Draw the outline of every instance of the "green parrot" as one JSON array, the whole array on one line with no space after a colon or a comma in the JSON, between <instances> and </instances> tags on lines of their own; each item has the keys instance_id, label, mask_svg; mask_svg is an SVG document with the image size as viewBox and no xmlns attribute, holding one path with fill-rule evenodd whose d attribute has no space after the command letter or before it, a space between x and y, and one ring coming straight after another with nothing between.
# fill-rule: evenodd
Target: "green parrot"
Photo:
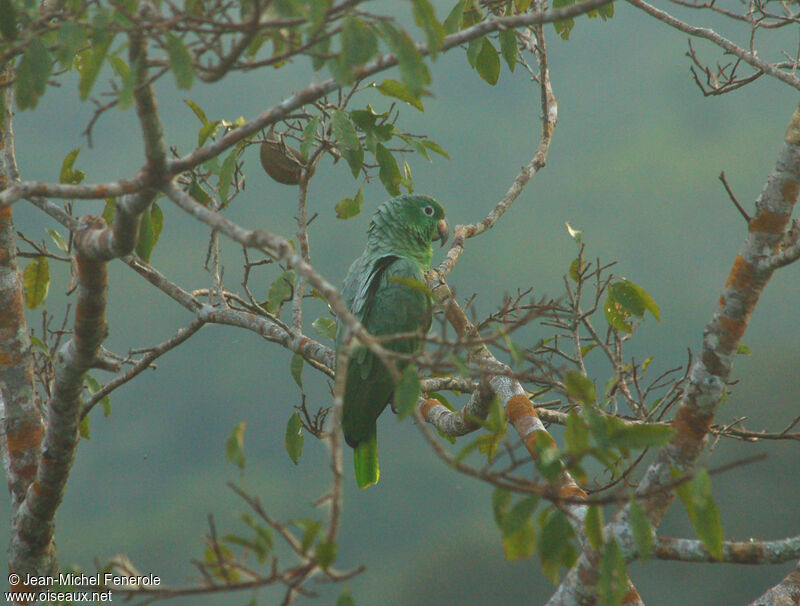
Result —
<instances>
[{"instance_id":1,"label":"green parrot","mask_svg":"<svg viewBox=\"0 0 800 606\"><path fill-rule=\"evenodd\" d=\"M367 244L363 254L352 263L343 284L342 295L349 309L370 333L377 336L429 330L432 322L432 302L428 294L409 285L407 279L424 284L424 272L430 268L433 253L431 242L438 239L443 246L449 234L443 207L433 198L416 194L397 197L382 204L374 213L369 227ZM342 425L346 443L354 449L355 474L359 489L377 483L379 478L376 421L393 396L394 383L389 372L377 356L361 344L352 348L348 362L343 407ZM385 342L383 347L401 353L412 353L421 349L422 343L418 338L403 338ZM341 321L337 333L337 351L345 339ZM406 363L400 361L397 365L401 373Z\"/></svg>"}]
</instances>

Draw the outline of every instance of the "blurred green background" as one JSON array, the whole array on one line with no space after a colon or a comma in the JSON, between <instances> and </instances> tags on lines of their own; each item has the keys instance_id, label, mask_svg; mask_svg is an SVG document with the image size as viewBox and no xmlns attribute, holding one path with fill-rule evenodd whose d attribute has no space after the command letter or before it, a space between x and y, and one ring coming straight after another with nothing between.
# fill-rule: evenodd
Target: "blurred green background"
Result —
<instances>
[{"instance_id":1,"label":"blurred green background","mask_svg":"<svg viewBox=\"0 0 800 606\"><path fill-rule=\"evenodd\" d=\"M588 256L619 261L616 271L644 287L661 306L662 323L646 320L630 352L639 360L655 355L651 373L684 364L687 348L696 350L746 230L717 178L723 169L739 199L750 208L773 165L797 97L796 91L767 78L721 98L703 98L689 74L685 37L619 2L609 23L580 18L567 43L546 28L559 120L546 168L534 178L506 217L494 229L469 244L450 280L461 300L477 292L476 309L487 314L501 302L503 294L532 286L534 296L558 296L575 247L563 223L584 229ZM289 460L283 446L285 424L300 396L288 372L290 353L247 332L210 326L138 379L113 394L111 418L93 411L91 440L82 442L56 526L60 561L93 570L93 562L125 552L141 571L158 574L167 585L183 585L199 579L189 560L202 557L207 515L213 512L219 533L243 530L236 516L247 508L224 485L240 475L224 457L224 444L233 426L246 419L245 447L248 463L244 484L276 519L321 515L311 504L327 487L326 449L309 437L298 467ZM400 424L388 414L380 421L382 481L365 492L356 489L346 451L345 509L337 565L345 569L366 563L367 571L346 583L358 605L543 604L552 592L535 559L506 563L491 512L489 487L451 472L434 456L410 421ZM539 140L539 91L520 67L510 75L505 66L497 87L485 85L458 50L442 56L432 66L434 97L425 99L425 113L405 108L400 123L410 131L427 133L448 151L452 159L410 157L416 191L433 195L446 206L451 225L479 220L504 193L521 165L529 161ZM744 340L754 354L736 360L732 394L717 417L719 423L746 416L748 428L778 430L798 414L798 267L778 272L762 298ZM131 175L144 161L133 112L105 114L95 129L92 149L81 135L91 115L91 106L78 104L74 81L50 91L36 111L16 116L18 159L24 179L57 180L61 160L69 150L84 145L78 164L91 183ZM797 444L723 442L702 461L712 467L745 455L768 452L766 461L712 478L727 539L775 538L798 533L800 493ZM219 85L177 92L170 77L159 81L159 102L169 144L186 154L196 140L197 120L181 99L195 99L212 119L251 118L315 78L302 60L290 68L232 76ZM648 606L746 604L783 577L792 565L757 567L652 562L631 564L631 575ZM346 166L324 162L311 184L310 211L320 213L310 229L313 265L337 285L352 259L360 253L370 213L387 196L377 180L365 187L364 213L346 222L335 219L333 204L358 190ZM160 342L192 318L118 261L111 265L108 348L121 353ZM247 187L229 210L234 221L292 237L296 189L271 183L259 167L255 147L244 154ZM211 284L203 268L207 231L161 200L167 221L151 262L187 290ZM55 225L30 205L15 206L18 228L37 239ZM307 367L304 374L311 410L330 404L327 383ZM663 536L692 536L683 508L676 504L661 527ZM66 273L55 274L47 310L63 315ZM238 281L239 247L227 244L224 274L232 289ZM250 595L178 600L180 604L245 604ZM333 604L342 587L313 583L322 604ZM252 283L262 297L276 274L265 271ZM361 102L387 109L389 100L368 92ZM101 213L99 202L77 202L78 212ZM696 47L712 62L719 53L700 43ZM277 603L276 595L264 590L258 604ZM306 311L306 332L322 308ZM444 18L451 2L437 2L438 16ZM705 14L689 13L696 24L708 25ZM8 502L2 499L0 513L8 520ZM30 314L31 325L39 326L39 312ZM3 524L0 543L9 539Z\"/></svg>"}]
</instances>

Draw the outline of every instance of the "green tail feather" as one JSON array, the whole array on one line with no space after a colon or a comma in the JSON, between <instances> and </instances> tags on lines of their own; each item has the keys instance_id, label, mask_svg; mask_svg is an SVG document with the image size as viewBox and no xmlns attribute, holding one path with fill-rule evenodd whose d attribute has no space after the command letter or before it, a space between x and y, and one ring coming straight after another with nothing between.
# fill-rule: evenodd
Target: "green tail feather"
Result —
<instances>
[{"instance_id":1,"label":"green tail feather","mask_svg":"<svg viewBox=\"0 0 800 606\"><path fill-rule=\"evenodd\" d=\"M372 432L370 436L360 442L354 450L354 464L356 481L361 490L373 484L377 484L380 474L379 469L377 445L377 432Z\"/></svg>"}]
</instances>

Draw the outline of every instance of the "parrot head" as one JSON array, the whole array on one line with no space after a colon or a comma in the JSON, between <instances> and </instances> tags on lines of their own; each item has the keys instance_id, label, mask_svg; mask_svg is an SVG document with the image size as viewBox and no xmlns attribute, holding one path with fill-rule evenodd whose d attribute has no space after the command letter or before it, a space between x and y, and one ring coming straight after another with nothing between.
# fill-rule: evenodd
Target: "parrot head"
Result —
<instances>
[{"instance_id":1,"label":"parrot head","mask_svg":"<svg viewBox=\"0 0 800 606\"><path fill-rule=\"evenodd\" d=\"M443 247L449 235L449 228L445 218L445 210L438 201L428 196L411 194L394 198L380 205L373 215L369 230L369 238L371 242L384 244L401 245L401 248L418 247L422 250L430 250L431 242L438 240Z\"/></svg>"}]
</instances>

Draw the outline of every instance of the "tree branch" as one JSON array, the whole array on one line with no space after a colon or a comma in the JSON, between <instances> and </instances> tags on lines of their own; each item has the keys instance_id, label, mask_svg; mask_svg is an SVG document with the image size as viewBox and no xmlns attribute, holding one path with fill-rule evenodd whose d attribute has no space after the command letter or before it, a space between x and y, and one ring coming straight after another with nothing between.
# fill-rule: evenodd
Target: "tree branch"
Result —
<instances>
[{"instance_id":1,"label":"tree branch","mask_svg":"<svg viewBox=\"0 0 800 606\"><path fill-rule=\"evenodd\" d=\"M10 548L10 569L18 573L52 574L57 566L53 537L55 513L62 499L79 440L78 430L81 408L80 396L84 388L83 383L85 373L95 365L103 340L107 334L105 311L107 280L107 263L82 255L84 241L93 229L102 229L104 221L85 216L75 238L78 285L73 338L68 341L57 354L55 360L56 371L50 400L47 404L48 416L42 448L43 456L38 467L35 481L28 490L25 499L16 512Z\"/></svg>"},{"instance_id":2,"label":"tree branch","mask_svg":"<svg viewBox=\"0 0 800 606\"><path fill-rule=\"evenodd\" d=\"M782 581L770 589L757 599L751 602L749 606L792 606L800 602L800 563Z\"/></svg>"},{"instance_id":3,"label":"tree branch","mask_svg":"<svg viewBox=\"0 0 800 606\"><path fill-rule=\"evenodd\" d=\"M12 208L0 208L0 404L2 412L0 431L0 450L8 481L12 514L15 518L36 475L39 462L39 450L43 435L43 419L36 401L32 350L25 315L22 283L16 260L16 242ZM0 191L18 178L12 125L13 109L13 90L9 87L0 93L4 95L3 113L0 117ZM26 538L20 535L20 527L12 522L12 544L9 549L10 570L14 570L23 560L15 546L25 546ZM0 74L0 81L11 78L11 70L5 69ZM48 570L52 570L53 562L47 561ZM22 588L16 584L12 589Z\"/></svg>"},{"instance_id":4,"label":"tree branch","mask_svg":"<svg viewBox=\"0 0 800 606\"><path fill-rule=\"evenodd\" d=\"M710 29L693 26L677 19L669 14L654 7L643 0L627 0L629 4L645 12L660 21L691 36L705 39L722 48L728 53L736 56L757 70L780 80L799 90L800 90L800 80L791 73L785 72L766 62L759 59L754 52L750 52L726 39Z\"/></svg>"},{"instance_id":5,"label":"tree branch","mask_svg":"<svg viewBox=\"0 0 800 606\"><path fill-rule=\"evenodd\" d=\"M701 541L692 539L657 537L654 547L654 556L660 559L693 562L747 564L755 565L783 563L800 557L800 535L773 541L751 541L737 542L729 541L723 542L723 557L721 561L714 559L704 546Z\"/></svg>"}]
</instances>

